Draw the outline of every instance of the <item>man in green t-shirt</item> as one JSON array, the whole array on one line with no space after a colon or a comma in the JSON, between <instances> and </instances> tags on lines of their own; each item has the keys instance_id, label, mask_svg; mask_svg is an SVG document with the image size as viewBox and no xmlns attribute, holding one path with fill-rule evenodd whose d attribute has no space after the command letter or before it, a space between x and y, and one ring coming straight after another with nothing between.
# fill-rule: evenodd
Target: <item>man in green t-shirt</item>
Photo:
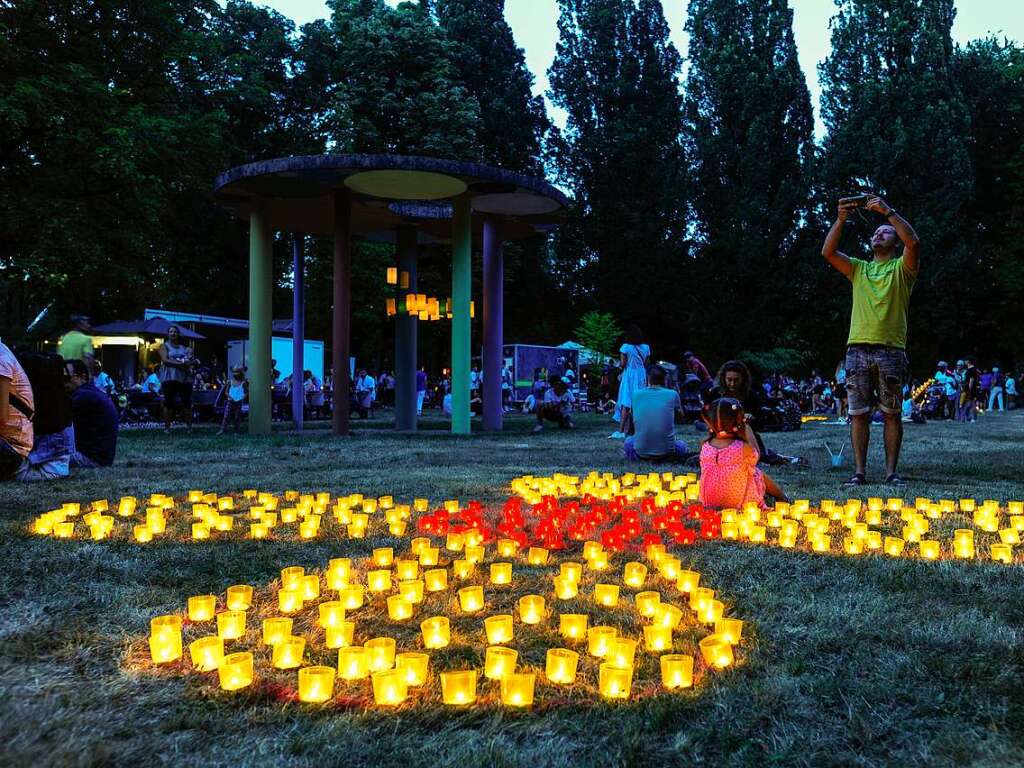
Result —
<instances>
[{"instance_id":1,"label":"man in green t-shirt","mask_svg":"<svg viewBox=\"0 0 1024 768\"><path fill-rule=\"evenodd\" d=\"M845 366L847 374L848 408L856 471L845 485L863 485L867 481L865 472L871 417L876 407L885 417L884 437L886 457L886 482L895 486L904 483L896 472L903 435L901 412L903 388L907 379L909 362L906 353L907 317L910 295L919 273L919 238L909 223L880 197L870 195L866 200L854 198L840 203L837 218L826 238L822 252L823 257L852 283L852 311ZM851 211L861 207L880 213L887 221L871 237L872 261L849 257L838 250L844 224ZM900 241L903 246L902 254L896 254Z\"/></svg>"},{"instance_id":2,"label":"man in green t-shirt","mask_svg":"<svg viewBox=\"0 0 1024 768\"><path fill-rule=\"evenodd\" d=\"M90 319L83 315L72 315L71 320L73 328L60 339L58 345L58 352L65 360L78 359L84 362L94 376L95 374L95 354L90 334L91 328Z\"/></svg>"}]
</instances>

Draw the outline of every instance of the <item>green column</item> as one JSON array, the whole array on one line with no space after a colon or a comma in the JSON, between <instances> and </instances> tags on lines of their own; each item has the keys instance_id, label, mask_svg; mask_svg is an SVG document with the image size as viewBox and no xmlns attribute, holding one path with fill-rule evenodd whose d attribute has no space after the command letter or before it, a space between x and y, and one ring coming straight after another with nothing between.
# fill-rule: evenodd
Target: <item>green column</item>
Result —
<instances>
[{"instance_id":1,"label":"green column","mask_svg":"<svg viewBox=\"0 0 1024 768\"><path fill-rule=\"evenodd\" d=\"M255 206L250 215L249 321L248 370L250 405L248 423L249 435L266 435L271 433L271 385L272 287L272 237L268 215L261 207Z\"/></svg>"},{"instance_id":2,"label":"green column","mask_svg":"<svg viewBox=\"0 0 1024 768\"><path fill-rule=\"evenodd\" d=\"M451 369L452 415L452 433L457 434L470 434L470 413L469 409L470 391L471 326L470 313L471 287L471 218L470 199L460 196L453 202L452 242L452 296L453 304Z\"/></svg>"}]
</instances>

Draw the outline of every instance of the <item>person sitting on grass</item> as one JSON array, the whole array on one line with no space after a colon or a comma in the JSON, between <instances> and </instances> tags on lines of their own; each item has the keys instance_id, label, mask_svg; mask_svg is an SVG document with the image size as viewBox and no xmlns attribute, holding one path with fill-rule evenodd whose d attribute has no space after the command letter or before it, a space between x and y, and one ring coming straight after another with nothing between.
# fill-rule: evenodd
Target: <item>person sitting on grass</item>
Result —
<instances>
[{"instance_id":1,"label":"person sitting on grass","mask_svg":"<svg viewBox=\"0 0 1024 768\"><path fill-rule=\"evenodd\" d=\"M657 461L668 459L685 460L689 455L686 443L675 439L674 428L676 414L682 415L682 405L677 391L666 387L667 371L661 365L653 365L648 372L649 385L633 393L633 409L634 435L625 438L623 449L625 457L632 461L644 460Z\"/></svg>"},{"instance_id":2,"label":"person sitting on grass","mask_svg":"<svg viewBox=\"0 0 1024 768\"><path fill-rule=\"evenodd\" d=\"M702 418L708 428L708 436L702 445L700 453L700 501L706 507L718 509L728 508L739 509L746 503L753 502L762 508L766 507L766 494L778 501L790 501L773 479L758 469L759 456L755 436L746 421L741 403L736 399L724 397L716 400L704 409Z\"/></svg>"},{"instance_id":3,"label":"person sitting on grass","mask_svg":"<svg viewBox=\"0 0 1024 768\"><path fill-rule=\"evenodd\" d=\"M560 427L574 429L575 425L570 416L574 402L574 398L568 387L567 383L559 376L552 374L549 378L549 387L543 396L543 400L536 407L537 423L533 431L538 432L543 430L545 420L557 423Z\"/></svg>"},{"instance_id":4,"label":"person sitting on grass","mask_svg":"<svg viewBox=\"0 0 1024 768\"><path fill-rule=\"evenodd\" d=\"M109 396L97 388L91 381L91 372L84 361L77 359L70 359L64 362L68 375L65 381L65 390L70 393L72 418L74 431L74 446L70 459L70 467L94 468L111 466L115 459L119 418L117 410Z\"/></svg>"}]
</instances>

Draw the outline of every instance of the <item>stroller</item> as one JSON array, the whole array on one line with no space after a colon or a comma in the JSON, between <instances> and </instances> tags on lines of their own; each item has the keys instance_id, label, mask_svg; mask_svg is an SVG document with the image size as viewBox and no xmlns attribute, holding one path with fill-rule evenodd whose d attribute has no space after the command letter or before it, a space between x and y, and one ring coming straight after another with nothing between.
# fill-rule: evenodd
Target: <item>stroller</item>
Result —
<instances>
[{"instance_id":1,"label":"stroller","mask_svg":"<svg viewBox=\"0 0 1024 768\"><path fill-rule=\"evenodd\" d=\"M683 412L683 419L685 424L691 424L700 420L703 407L702 386L701 380L695 374L687 374L679 384L679 394Z\"/></svg>"},{"instance_id":2,"label":"stroller","mask_svg":"<svg viewBox=\"0 0 1024 768\"><path fill-rule=\"evenodd\" d=\"M133 424L140 424L160 420L161 416L160 412L162 401L159 395L149 392L132 390L127 393L127 402L120 414L120 423Z\"/></svg>"}]
</instances>

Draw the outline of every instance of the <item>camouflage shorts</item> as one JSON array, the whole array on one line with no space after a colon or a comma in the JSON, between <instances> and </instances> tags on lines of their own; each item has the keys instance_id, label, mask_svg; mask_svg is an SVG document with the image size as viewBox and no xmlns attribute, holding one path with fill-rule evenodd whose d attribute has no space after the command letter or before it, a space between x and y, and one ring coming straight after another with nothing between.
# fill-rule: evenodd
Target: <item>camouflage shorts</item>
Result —
<instances>
[{"instance_id":1,"label":"camouflage shorts","mask_svg":"<svg viewBox=\"0 0 1024 768\"><path fill-rule=\"evenodd\" d=\"M877 345L855 344L848 347L845 361L848 395L848 411L851 417L872 412L875 407L888 414L901 414L903 388L908 376L909 362L905 350L892 347Z\"/></svg>"}]
</instances>

